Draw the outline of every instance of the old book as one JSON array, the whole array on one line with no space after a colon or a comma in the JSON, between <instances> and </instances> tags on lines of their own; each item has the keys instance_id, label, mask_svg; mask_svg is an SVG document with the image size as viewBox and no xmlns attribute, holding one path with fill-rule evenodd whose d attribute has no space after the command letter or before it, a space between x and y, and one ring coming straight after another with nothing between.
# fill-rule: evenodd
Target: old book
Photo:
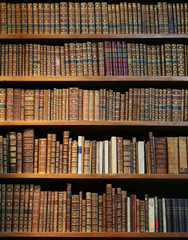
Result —
<instances>
[{"instance_id":1,"label":"old book","mask_svg":"<svg viewBox=\"0 0 188 240\"><path fill-rule=\"evenodd\" d=\"M91 231L94 232L99 232L99 198L98 193L92 193L91 196Z\"/></svg>"},{"instance_id":2,"label":"old book","mask_svg":"<svg viewBox=\"0 0 188 240\"><path fill-rule=\"evenodd\" d=\"M17 173L21 173L22 171L22 161L23 163L22 156L23 158L22 151L22 133L19 133L18 131L16 138L16 145L17 143L16 150L16 171Z\"/></svg>"},{"instance_id":3,"label":"old book","mask_svg":"<svg viewBox=\"0 0 188 240\"><path fill-rule=\"evenodd\" d=\"M179 157L179 173L182 174L186 174L188 170L187 165L187 146L186 137L180 137L178 138L179 142L178 140Z\"/></svg>"},{"instance_id":4,"label":"old book","mask_svg":"<svg viewBox=\"0 0 188 240\"><path fill-rule=\"evenodd\" d=\"M71 184L67 184L67 190L66 205L66 232L70 232L71 230L71 186L72 188Z\"/></svg>"},{"instance_id":5,"label":"old book","mask_svg":"<svg viewBox=\"0 0 188 240\"><path fill-rule=\"evenodd\" d=\"M16 149L17 151L16 146L16 132L10 132L9 135L9 148L10 164L10 173L16 173L16 168L17 170L16 163L17 159L16 158Z\"/></svg>"},{"instance_id":6,"label":"old book","mask_svg":"<svg viewBox=\"0 0 188 240\"><path fill-rule=\"evenodd\" d=\"M68 13L67 2L61 2L60 5L60 33L63 34L67 34L68 32Z\"/></svg>"},{"instance_id":7,"label":"old book","mask_svg":"<svg viewBox=\"0 0 188 240\"><path fill-rule=\"evenodd\" d=\"M102 22L101 15L102 15L101 8L101 3L99 2L95 2L97 3L93 3L95 4L94 7L95 15L94 13L95 17L95 33L97 34L101 34L102 32Z\"/></svg>"},{"instance_id":8,"label":"old book","mask_svg":"<svg viewBox=\"0 0 188 240\"><path fill-rule=\"evenodd\" d=\"M137 153L137 157L138 163L137 172L140 174L144 174L145 172L145 150L144 141L138 141Z\"/></svg>"},{"instance_id":9,"label":"old book","mask_svg":"<svg viewBox=\"0 0 188 240\"><path fill-rule=\"evenodd\" d=\"M149 196L148 206L148 210L149 222L149 232L155 232L155 221L154 206L154 198L150 198Z\"/></svg>"},{"instance_id":10,"label":"old book","mask_svg":"<svg viewBox=\"0 0 188 240\"><path fill-rule=\"evenodd\" d=\"M75 23L74 25L75 21L75 13L74 15L75 9L75 3L71 2L68 2L68 28L69 26L68 33L70 34L74 34L75 32Z\"/></svg>"},{"instance_id":11,"label":"old book","mask_svg":"<svg viewBox=\"0 0 188 240\"><path fill-rule=\"evenodd\" d=\"M12 220L13 206L13 184L7 184L6 187L6 196L5 205L6 203L5 208L5 231L7 232L11 232L12 230L12 222L13 218Z\"/></svg>"},{"instance_id":12,"label":"old book","mask_svg":"<svg viewBox=\"0 0 188 240\"><path fill-rule=\"evenodd\" d=\"M44 202L44 196L45 192L43 191L41 191L40 194L40 198L39 202L40 204L39 209L38 224L38 231L41 232L42 232L43 220L43 216Z\"/></svg>"},{"instance_id":13,"label":"old book","mask_svg":"<svg viewBox=\"0 0 188 240\"><path fill-rule=\"evenodd\" d=\"M172 89L172 110L171 115L172 113L172 119L170 120L175 121L180 121L180 108L181 104L180 106L181 102L180 103L181 99L181 90L177 89Z\"/></svg>"},{"instance_id":14,"label":"old book","mask_svg":"<svg viewBox=\"0 0 188 240\"><path fill-rule=\"evenodd\" d=\"M139 212L140 214L140 232L145 232L145 201L144 200L140 200Z\"/></svg>"},{"instance_id":15,"label":"old book","mask_svg":"<svg viewBox=\"0 0 188 240\"><path fill-rule=\"evenodd\" d=\"M149 132L149 150L150 154L151 168L151 173L156 173L156 164L155 153L154 144L154 140L153 133L151 132Z\"/></svg>"},{"instance_id":16,"label":"old book","mask_svg":"<svg viewBox=\"0 0 188 240\"><path fill-rule=\"evenodd\" d=\"M27 33L29 34L33 34L33 7L32 3L27 3Z\"/></svg>"},{"instance_id":17,"label":"old book","mask_svg":"<svg viewBox=\"0 0 188 240\"><path fill-rule=\"evenodd\" d=\"M98 197L98 232L103 232L103 197L104 196L100 195Z\"/></svg>"},{"instance_id":18,"label":"old book","mask_svg":"<svg viewBox=\"0 0 188 240\"><path fill-rule=\"evenodd\" d=\"M112 186L111 184L107 184L106 187L106 231L108 232L112 232Z\"/></svg>"},{"instance_id":19,"label":"old book","mask_svg":"<svg viewBox=\"0 0 188 240\"><path fill-rule=\"evenodd\" d=\"M39 228L38 230L39 224L39 217L40 201L40 194L41 192L40 187L39 185L35 185L34 188L33 201L34 205L33 203L32 219L32 232L38 232Z\"/></svg>"},{"instance_id":20,"label":"old book","mask_svg":"<svg viewBox=\"0 0 188 240\"><path fill-rule=\"evenodd\" d=\"M166 148L167 150L166 141L166 137L156 137L154 138L155 146L155 153L156 169L156 173L161 174L166 174L167 172L167 155Z\"/></svg>"},{"instance_id":21,"label":"old book","mask_svg":"<svg viewBox=\"0 0 188 240\"><path fill-rule=\"evenodd\" d=\"M30 121L34 120L34 90L32 90L26 89L24 93L24 120L26 121Z\"/></svg>"},{"instance_id":22,"label":"old book","mask_svg":"<svg viewBox=\"0 0 188 240\"><path fill-rule=\"evenodd\" d=\"M91 34L95 34L95 16L94 7L94 3L92 2L88 2L87 5L88 22L88 33Z\"/></svg>"},{"instance_id":23,"label":"old book","mask_svg":"<svg viewBox=\"0 0 188 240\"><path fill-rule=\"evenodd\" d=\"M5 112L6 114L5 109L6 104L5 106L6 102L6 90L3 88L1 88L0 91L0 121L5 121Z\"/></svg>"},{"instance_id":24,"label":"old book","mask_svg":"<svg viewBox=\"0 0 188 240\"><path fill-rule=\"evenodd\" d=\"M27 231L30 232L32 231L32 220L33 204L34 189L34 185L32 184L30 184L29 187L29 195L28 210L28 220Z\"/></svg>"},{"instance_id":25,"label":"old book","mask_svg":"<svg viewBox=\"0 0 188 240\"><path fill-rule=\"evenodd\" d=\"M24 210L25 212L24 207L25 203L24 205L25 197L25 191L26 185L22 184L20 186L20 194L19 209L19 215L18 226L18 230L19 232L23 232L23 227L24 215Z\"/></svg>"},{"instance_id":26,"label":"old book","mask_svg":"<svg viewBox=\"0 0 188 240\"><path fill-rule=\"evenodd\" d=\"M13 102L13 88L7 88L6 93L6 120L8 121L12 121L13 119L13 108L14 110L13 105L14 107Z\"/></svg>"},{"instance_id":27,"label":"old book","mask_svg":"<svg viewBox=\"0 0 188 240\"><path fill-rule=\"evenodd\" d=\"M81 2L80 6L80 10L81 24L81 33L84 34L88 34L88 9L87 9L88 7L86 2Z\"/></svg>"},{"instance_id":28,"label":"old book","mask_svg":"<svg viewBox=\"0 0 188 240\"><path fill-rule=\"evenodd\" d=\"M29 208L29 193L30 185L27 184L25 187L24 202L24 207L23 222L23 228L22 226L23 232L27 232L28 230L28 224Z\"/></svg>"},{"instance_id":29,"label":"old book","mask_svg":"<svg viewBox=\"0 0 188 240\"><path fill-rule=\"evenodd\" d=\"M92 211L91 196L91 192L86 192L86 232L91 232L92 228L91 230L92 222Z\"/></svg>"},{"instance_id":30,"label":"old book","mask_svg":"<svg viewBox=\"0 0 188 240\"><path fill-rule=\"evenodd\" d=\"M123 169L124 167L123 173L127 174L130 173L130 169L131 171L130 166L130 140L128 140L124 139L123 142Z\"/></svg>"},{"instance_id":31,"label":"old book","mask_svg":"<svg viewBox=\"0 0 188 240\"><path fill-rule=\"evenodd\" d=\"M23 132L23 173L33 173L33 169L34 155L34 130L32 129L25 129Z\"/></svg>"},{"instance_id":32,"label":"old book","mask_svg":"<svg viewBox=\"0 0 188 240\"><path fill-rule=\"evenodd\" d=\"M178 138L176 137L167 137L167 141L168 157L168 173L173 174L178 174L179 172L179 164L178 147Z\"/></svg>"},{"instance_id":33,"label":"old book","mask_svg":"<svg viewBox=\"0 0 188 240\"><path fill-rule=\"evenodd\" d=\"M108 26L108 6L107 2L101 2L101 16L102 28L102 32L103 34L107 34L109 33Z\"/></svg>"},{"instance_id":34,"label":"old book","mask_svg":"<svg viewBox=\"0 0 188 240\"><path fill-rule=\"evenodd\" d=\"M47 139L45 138L40 138L39 141L39 162L38 167L39 165L38 169L39 173L46 173L47 157L46 152L47 154Z\"/></svg>"},{"instance_id":35,"label":"old book","mask_svg":"<svg viewBox=\"0 0 188 240\"><path fill-rule=\"evenodd\" d=\"M80 215L79 210L79 195L72 195L71 204L71 232L79 232L79 213Z\"/></svg>"}]
</instances>

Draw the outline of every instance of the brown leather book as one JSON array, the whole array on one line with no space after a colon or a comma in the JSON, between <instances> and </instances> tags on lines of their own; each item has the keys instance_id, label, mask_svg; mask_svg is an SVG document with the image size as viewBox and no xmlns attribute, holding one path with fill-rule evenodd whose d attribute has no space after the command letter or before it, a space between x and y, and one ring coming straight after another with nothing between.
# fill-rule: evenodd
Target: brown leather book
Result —
<instances>
[{"instance_id":1,"label":"brown leather book","mask_svg":"<svg viewBox=\"0 0 188 240\"><path fill-rule=\"evenodd\" d=\"M98 232L99 230L99 212L98 214L99 209L98 208L99 204L98 193L91 193L91 231L94 232Z\"/></svg>"},{"instance_id":2,"label":"brown leather book","mask_svg":"<svg viewBox=\"0 0 188 240\"><path fill-rule=\"evenodd\" d=\"M100 195L98 197L98 204L99 202L98 207L98 232L103 232L103 197L104 196Z\"/></svg>"},{"instance_id":3,"label":"brown leather book","mask_svg":"<svg viewBox=\"0 0 188 240\"><path fill-rule=\"evenodd\" d=\"M107 184L106 187L106 230L107 232L111 232L113 231L112 226L112 186L111 184Z\"/></svg>"},{"instance_id":4,"label":"brown leather book","mask_svg":"<svg viewBox=\"0 0 188 240\"><path fill-rule=\"evenodd\" d=\"M34 130L32 129L25 129L23 132L23 173L33 173L34 157Z\"/></svg>"},{"instance_id":5,"label":"brown leather book","mask_svg":"<svg viewBox=\"0 0 188 240\"><path fill-rule=\"evenodd\" d=\"M86 232L91 232L92 230L92 211L91 196L91 192L86 192Z\"/></svg>"},{"instance_id":6,"label":"brown leather book","mask_svg":"<svg viewBox=\"0 0 188 240\"><path fill-rule=\"evenodd\" d=\"M27 232L31 232L32 230L32 218L33 207L34 203L33 205L34 200L33 202L34 190L34 184L30 184L29 189L29 194L28 209L28 219Z\"/></svg>"},{"instance_id":7,"label":"brown leather book","mask_svg":"<svg viewBox=\"0 0 188 240\"><path fill-rule=\"evenodd\" d=\"M70 232L71 230L71 199L72 189L71 191L72 187L72 184L68 183L67 185L66 200L66 232Z\"/></svg>"},{"instance_id":8,"label":"brown leather book","mask_svg":"<svg viewBox=\"0 0 188 240\"><path fill-rule=\"evenodd\" d=\"M17 132L19 133L17 133L16 142L17 146L16 147L16 169L17 167L16 172L18 173L22 173L23 156L22 151L22 133Z\"/></svg>"},{"instance_id":9,"label":"brown leather book","mask_svg":"<svg viewBox=\"0 0 188 240\"><path fill-rule=\"evenodd\" d=\"M20 190L20 194L19 209L19 217L18 230L19 232L23 232L23 228L24 214L24 207L25 195L25 191L26 185L22 184L21 183Z\"/></svg>"},{"instance_id":10,"label":"brown leather book","mask_svg":"<svg viewBox=\"0 0 188 240\"><path fill-rule=\"evenodd\" d=\"M39 165L38 163L39 169L39 173L46 173L47 163L47 139L45 138L40 138L39 141Z\"/></svg>"},{"instance_id":11,"label":"brown leather book","mask_svg":"<svg viewBox=\"0 0 188 240\"><path fill-rule=\"evenodd\" d=\"M7 88L6 91L6 120L8 121L12 121L13 119L13 108L14 110L13 105L14 107L13 102L13 88ZM2 96L0 91L0 97L3 96L3 94ZM1 97L0 100L1 102ZM3 105L2 102L1 104Z\"/></svg>"},{"instance_id":12,"label":"brown leather book","mask_svg":"<svg viewBox=\"0 0 188 240\"><path fill-rule=\"evenodd\" d=\"M78 121L79 119L79 108L78 110L79 104L78 106L79 100L79 89L77 88L69 88L69 120Z\"/></svg>"},{"instance_id":13,"label":"brown leather book","mask_svg":"<svg viewBox=\"0 0 188 240\"><path fill-rule=\"evenodd\" d=\"M16 166L16 160L17 162L16 155L17 148L16 145L17 147L16 140L16 132L10 132L9 135L9 153L10 169L10 173L14 173L18 172L15 170L17 169Z\"/></svg>"},{"instance_id":14,"label":"brown leather book","mask_svg":"<svg viewBox=\"0 0 188 240\"><path fill-rule=\"evenodd\" d=\"M72 195L71 204L71 232L79 232L79 225L80 227L79 221L79 217L80 213L79 204L80 204L79 201L79 195Z\"/></svg>"},{"instance_id":15,"label":"brown leather book","mask_svg":"<svg viewBox=\"0 0 188 240\"><path fill-rule=\"evenodd\" d=\"M33 199L33 203L32 218L32 232L38 232L39 228L39 216L40 210L39 212L40 208L40 197L41 189L40 185L35 185L34 188Z\"/></svg>"},{"instance_id":16,"label":"brown leather book","mask_svg":"<svg viewBox=\"0 0 188 240\"><path fill-rule=\"evenodd\" d=\"M6 192L5 209L5 231L7 232L11 232L12 230L12 222L13 218L12 220L13 206L13 184L7 184L6 187Z\"/></svg>"},{"instance_id":17,"label":"brown leather book","mask_svg":"<svg viewBox=\"0 0 188 240\"><path fill-rule=\"evenodd\" d=\"M167 172L167 150L166 137L155 137L154 139L155 149L155 153L156 169L156 173L159 174L166 174Z\"/></svg>"},{"instance_id":18,"label":"brown leather book","mask_svg":"<svg viewBox=\"0 0 188 240\"><path fill-rule=\"evenodd\" d=\"M168 157L168 173L171 174L178 174L179 172L179 163L178 146L178 137L167 137L167 141Z\"/></svg>"}]
</instances>

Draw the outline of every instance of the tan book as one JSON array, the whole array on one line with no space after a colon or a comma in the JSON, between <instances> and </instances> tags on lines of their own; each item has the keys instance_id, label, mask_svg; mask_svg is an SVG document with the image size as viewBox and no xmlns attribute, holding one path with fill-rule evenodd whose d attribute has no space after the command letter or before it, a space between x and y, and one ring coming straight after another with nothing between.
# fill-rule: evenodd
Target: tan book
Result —
<instances>
[{"instance_id":1,"label":"tan book","mask_svg":"<svg viewBox=\"0 0 188 240\"><path fill-rule=\"evenodd\" d=\"M168 173L171 174L178 174L179 172L179 162L178 145L178 138L176 137L167 137L167 142L168 158Z\"/></svg>"},{"instance_id":2,"label":"tan book","mask_svg":"<svg viewBox=\"0 0 188 240\"><path fill-rule=\"evenodd\" d=\"M179 140L179 145L178 143L179 147L179 173L182 174L187 174L188 170L188 166L186 165L188 165L187 156L187 140L186 142L187 138L185 137L180 137L178 138Z\"/></svg>"},{"instance_id":3,"label":"tan book","mask_svg":"<svg viewBox=\"0 0 188 240\"><path fill-rule=\"evenodd\" d=\"M46 173L46 151L47 153L46 149L47 147L46 143L47 145L47 140L44 138L40 138L39 141L39 173Z\"/></svg>"}]
</instances>

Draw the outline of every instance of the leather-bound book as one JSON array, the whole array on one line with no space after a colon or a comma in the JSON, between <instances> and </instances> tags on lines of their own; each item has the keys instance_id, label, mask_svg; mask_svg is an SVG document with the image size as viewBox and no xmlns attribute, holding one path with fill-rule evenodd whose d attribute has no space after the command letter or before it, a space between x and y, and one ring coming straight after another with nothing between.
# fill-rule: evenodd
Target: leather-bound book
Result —
<instances>
[{"instance_id":1,"label":"leather-bound book","mask_svg":"<svg viewBox=\"0 0 188 240\"><path fill-rule=\"evenodd\" d=\"M91 215L91 231L94 232L99 232L99 200L98 193L92 193L91 196L91 208L92 206Z\"/></svg>"},{"instance_id":2,"label":"leather-bound book","mask_svg":"<svg viewBox=\"0 0 188 240\"><path fill-rule=\"evenodd\" d=\"M156 173L159 174L166 174L167 172L167 148L166 137L155 137L154 139L155 149L155 153L156 169Z\"/></svg>"},{"instance_id":3,"label":"leather-bound book","mask_svg":"<svg viewBox=\"0 0 188 240\"><path fill-rule=\"evenodd\" d=\"M88 34L88 9L87 9L88 7L86 2L81 2L80 6L81 14L80 12L81 20L81 33L84 34Z\"/></svg>"},{"instance_id":4,"label":"leather-bound book","mask_svg":"<svg viewBox=\"0 0 188 240\"><path fill-rule=\"evenodd\" d=\"M66 232L70 232L71 230L71 190L72 186L69 182L67 185L67 191L66 206Z\"/></svg>"},{"instance_id":5,"label":"leather-bound book","mask_svg":"<svg viewBox=\"0 0 188 240\"><path fill-rule=\"evenodd\" d=\"M179 139L179 173L182 174L187 174L188 172L188 168L187 153L187 143L186 139L187 141L186 137L181 137L177 138Z\"/></svg>"},{"instance_id":6,"label":"leather-bound book","mask_svg":"<svg viewBox=\"0 0 188 240\"><path fill-rule=\"evenodd\" d=\"M33 173L34 157L34 130L32 129L25 129L23 133L23 173Z\"/></svg>"},{"instance_id":7,"label":"leather-bound book","mask_svg":"<svg viewBox=\"0 0 188 240\"><path fill-rule=\"evenodd\" d=\"M99 2L95 2L94 4L95 4L94 8L95 14L94 12L95 18L95 33L97 34L101 34L102 32L102 21L101 16L102 14L101 9L101 5L103 5Z\"/></svg>"},{"instance_id":8,"label":"leather-bound book","mask_svg":"<svg viewBox=\"0 0 188 240\"><path fill-rule=\"evenodd\" d=\"M69 105L69 120L73 120L75 121L77 120L78 122L79 118L79 115L78 117L79 111L78 106L79 90L78 88L69 88L69 100L70 98Z\"/></svg>"},{"instance_id":9,"label":"leather-bound book","mask_svg":"<svg viewBox=\"0 0 188 240\"><path fill-rule=\"evenodd\" d=\"M28 224L29 208L29 194L30 186L31 185L27 184L25 186L24 202L24 208L23 221L23 225L22 229L24 229L21 231L26 232L28 231Z\"/></svg>"},{"instance_id":10,"label":"leather-bound book","mask_svg":"<svg viewBox=\"0 0 188 240\"><path fill-rule=\"evenodd\" d=\"M47 163L47 139L43 138L40 138L39 141L39 165L38 163L39 167L38 172L41 173L46 173Z\"/></svg>"},{"instance_id":11,"label":"leather-bound book","mask_svg":"<svg viewBox=\"0 0 188 240\"><path fill-rule=\"evenodd\" d=\"M176 137L167 137L167 141L168 157L168 173L171 174L178 174L179 172L179 162L178 145L178 138Z\"/></svg>"},{"instance_id":12,"label":"leather-bound book","mask_svg":"<svg viewBox=\"0 0 188 240\"><path fill-rule=\"evenodd\" d=\"M87 11L88 17L88 33L91 34L95 34L95 18L94 3L92 2L88 2L87 5L87 9L88 13Z\"/></svg>"},{"instance_id":13,"label":"leather-bound book","mask_svg":"<svg viewBox=\"0 0 188 240\"><path fill-rule=\"evenodd\" d=\"M107 34L109 33L108 28L109 28L108 25L108 6L107 2L102 2L101 5L101 14L102 28L102 32L103 34Z\"/></svg>"},{"instance_id":14,"label":"leather-bound book","mask_svg":"<svg viewBox=\"0 0 188 240\"><path fill-rule=\"evenodd\" d=\"M111 232L113 231L112 226L112 186L111 184L107 184L106 187L106 230L107 232Z\"/></svg>"},{"instance_id":15,"label":"leather-bound book","mask_svg":"<svg viewBox=\"0 0 188 240\"><path fill-rule=\"evenodd\" d=\"M38 232L39 228L39 216L40 210L39 212L40 208L40 196L41 192L40 185L35 185L34 188L33 199L33 203L32 218L32 232Z\"/></svg>"},{"instance_id":16,"label":"leather-bound book","mask_svg":"<svg viewBox=\"0 0 188 240\"><path fill-rule=\"evenodd\" d=\"M10 164L10 173L14 173L18 172L15 170L17 169L16 165L17 161L16 156L17 147L16 140L16 132L10 132L9 135L9 148Z\"/></svg>"},{"instance_id":17,"label":"leather-bound book","mask_svg":"<svg viewBox=\"0 0 188 240\"><path fill-rule=\"evenodd\" d=\"M79 195L72 195L71 204L71 232L79 232L79 216L80 212L78 211L80 210L79 207Z\"/></svg>"},{"instance_id":18,"label":"leather-bound book","mask_svg":"<svg viewBox=\"0 0 188 240\"><path fill-rule=\"evenodd\" d=\"M18 230L19 232L23 232L23 225L24 219L25 203L25 191L26 185L22 184L21 183L20 189L20 193L19 208L19 215Z\"/></svg>"},{"instance_id":19,"label":"leather-bound book","mask_svg":"<svg viewBox=\"0 0 188 240\"><path fill-rule=\"evenodd\" d=\"M91 197L91 192L86 192L86 232L91 232L92 230L92 212Z\"/></svg>"},{"instance_id":20,"label":"leather-bound book","mask_svg":"<svg viewBox=\"0 0 188 240\"><path fill-rule=\"evenodd\" d=\"M5 121L6 112L5 111L6 107L5 109L6 103L6 89L2 88L0 88L0 121Z\"/></svg>"},{"instance_id":21,"label":"leather-bound book","mask_svg":"<svg viewBox=\"0 0 188 240\"><path fill-rule=\"evenodd\" d=\"M6 187L6 192L5 209L5 231L7 232L11 232L12 230L12 223L13 217L12 219L13 209L13 184L7 184Z\"/></svg>"}]
</instances>

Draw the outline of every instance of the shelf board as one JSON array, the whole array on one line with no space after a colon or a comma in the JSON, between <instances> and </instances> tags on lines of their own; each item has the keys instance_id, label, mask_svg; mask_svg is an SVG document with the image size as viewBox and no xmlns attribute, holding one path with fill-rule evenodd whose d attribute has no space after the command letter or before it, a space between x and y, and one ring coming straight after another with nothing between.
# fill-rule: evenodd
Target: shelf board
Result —
<instances>
[{"instance_id":1,"label":"shelf board","mask_svg":"<svg viewBox=\"0 0 188 240\"><path fill-rule=\"evenodd\" d=\"M138 76L0 76L0 82L51 82L53 81L58 82L88 82L86 83L93 82L143 82L172 82L188 82L188 76Z\"/></svg>"},{"instance_id":2,"label":"shelf board","mask_svg":"<svg viewBox=\"0 0 188 240\"><path fill-rule=\"evenodd\" d=\"M111 39L131 39L129 40L136 39L148 39L146 40L153 39L186 39L188 38L188 34L0 34L0 39L47 39L72 39L70 40L77 39L100 39L104 40Z\"/></svg>"},{"instance_id":3,"label":"shelf board","mask_svg":"<svg viewBox=\"0 0 188 240\"><path fill-rule=\"evenodd\" d=\"M125 238L123 237L130 238L144 238L142 239L149 238L163 239L172 238L176 238L178 239L183 238L187 239L188 237L188 233L132 233L134 232L129 233L113 232L114 233L109 232L101 233L76 233L70 232L72 233L66 232L67 233L61 232L27 232L29 233L24 232L18 233L20 232L4 233L0 232L0 237L57 237L74 238L78 237L79 238L92 238L90 237L97 238Z\"/></svg>"},{"instance_id":4,"label":"shelf board","mask_svg":"<svg viewBox=\"0 0 188 240\"><path fill-rule=\"evenodd\" d=\"M5 174L0 174L0 179L75 179L79 180L85 179L92 180L119 179L124 179L143 180L188 180L188 174L45 174L19 173L3 173Z\"/></svg>"},{"instance_id":5,"label":"shelf board","mask_svg":"<svg viewBox=\"0 0 188 240\"><path fill-rule=\"evenodd\" d=\"M88 126L93 127L91 126L100 127L148 127L188 127L188 122L164 122L158 121L160 122L150 121L1 121L0 124L1 128L3 126L71 126L75 127L84 126Z\"/></svg>"}]
</instances>

